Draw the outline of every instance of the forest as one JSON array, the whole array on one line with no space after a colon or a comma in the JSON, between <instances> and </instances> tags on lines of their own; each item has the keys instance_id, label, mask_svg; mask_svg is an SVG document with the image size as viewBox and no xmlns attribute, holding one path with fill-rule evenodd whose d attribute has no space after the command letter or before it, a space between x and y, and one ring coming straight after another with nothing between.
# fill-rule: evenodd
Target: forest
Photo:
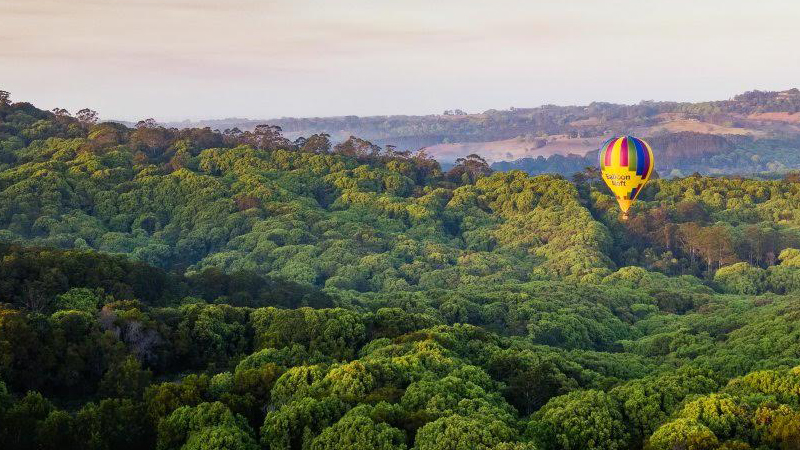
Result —
<instances>
[{"instance_id":1,"label":"forest","mask_svg":"<svg viewBox=\"0 0 800 450\"><path fill-rule=\"evenodd\" d=\"M692 176L651 179L625 221L594 165L582 162L573 176L493 170L479 155L470 155L446 171L428 155L353 137L335 144L325 132L289 140L278 125L258 125L253 131L169 128L147 119L133 126L99 121L95 111L42 110L0 91L0 442L8 449L71 449L496 450L599 449L700 450L799 449L800 436L800 178L795 174L760 178Z\"/></svg>"},{"instance_id":2,"label":"forest","mask_svg":"<svg viewBox=\"0 0 800 450\"><path fill-rule=\"evenodd\" d=\"M538 107L510 107L504 110L493 109L469 113L459 109L447 110L442 113L418 116L404 115L376 116L353 116L298 118L286 117L269 120L270 124L279 126L289 135L305 136L324 131L334 134L336 138L348 138L340 132L346 130L381 145L390 144L416 148L447 142L468 142L502 140L527 135L553 135L564 134L576 137L599 136L612 131L617 134L623 134L628 130L657 123L661 114L684 114L693 119L723 126L754 127L784 135L788 131L797 136L797 129L781 126L780 122L763 123L752 115L773 112L792 114L800 112L800 90L795 88L784 91L748 91L727 100L699 102L645 101L631 105L602 102L593 102L584 106L543 105ZM232 118L217 120L204 120L196 122L174 122L166 125L178 127L203 127L250 130L266 121Z\"/></svg>"},{"instance_id":3,"label":"forest","mask_svg":"<svg viewBox=\"0 0 800 450\"><path fill-rule=\"evenodd\" d=\"M477 113L467 113L459 109L423 116L357 116L273 119L267 122L280 127L287 136L297 137L329 132L334 142L343 142L352 134L383 146L390 144L412 149L424 148L440 144L488 142L497 150L492 168L502 171L522 170L532 175L555 173L570 176L590 165L596 165L596 154L585 147L569 151L548 149L562 138L584 139L599 142L612 135L633 134L645 138L659 149L659 172L666 177L683 177L694 173L757 176L800 169L800 90L795 88L782 91L750 91L722 101L695 102L644 101L631 105L596 102L583 106L545 105L533 108L512 107L506 110L489 110ZM193 122L174 122L169 125L178 127L205 126L222 130L252 130L264 121L245 119L224 119ZM505 139L523 142L530 156L501 156ZM453 155L446 152L435 156L450 165Z\"/></svg>"}]
</instances>

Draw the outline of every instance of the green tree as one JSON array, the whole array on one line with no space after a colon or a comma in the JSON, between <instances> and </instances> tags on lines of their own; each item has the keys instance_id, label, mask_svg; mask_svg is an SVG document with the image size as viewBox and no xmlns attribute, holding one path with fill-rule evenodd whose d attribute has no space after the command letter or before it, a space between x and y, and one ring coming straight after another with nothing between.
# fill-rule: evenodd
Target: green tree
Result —
<instances>
[{"instance_id":1,"label":"green tree","mask_svg":"<svg viewBox=\"0 0 800 450\"><path fill-rule=\"evenodd\" d=\"M100 296L95 292L90 289L84 288L73 288L65 293L58 296L54 305L56 310L77 310L91 312L96 312L98 309L102 300Z\"/></svg>"},{"instance_id":2,"label":"green tree","mask_svg":"<svg viewBox=\"0 0 800 450\"><path fill-rule=\"evenodd\" d=\"M162 450L183 448L192 449L232 448L237 449L256 449L257 445L252 431L244 418L233 414L226 406L219 402L203 403L193 407L187 406L181 407L172 412L168 417L159 423L157 448Z\"/></svg>"},{"instance_id":3,"label":"green tree","mask_svg":"<svg viewBox=\"0 0 800 450\"><path fill-rule=\"evenodd\" d=\"M543 448L584 449L606 449L611 450L628 448L630 438L621 413L611 397L601 391L589 390L587 391L576 391L552 399L532 416L529 431L535 439Z\"/></svg>"},{"instance_id":4,"label":"green tree","mask_svg":"<svg viewBox=\"0 0 800 450\"><path fill-rule=\"evenodd\" d=\"M276 450L290 450L299 449L311 444L312 439L325 428L337 422L345 413L347 405L340 400L333 398L317 399L306 397L287 404L276 411L269 412L266 417L260 433L262 446Z\"/></svg>"},{"instance_id":5,"label":"green tree","mask_svg":"<svg viewBox=\"0 0 800 450\"><path fill-rule=\"evenodd\" d=\"M474 449L483 450L498 448L503 442L515 440L516 434L513 429L501 421L484 416L472 417L465 417L458 415L446 416L427 424L420 429L416 435L415 448L421 450L470 450Z\"/></svg>"},{"instance_id":6,"label":"green tree","mask_svg":"<svg viewBox=\"0 0 800 450\"><path fill-rule=\"evenodd\" d=\"M730 293L756 295L762 293L766 288L766 278L767 272L762 269L752 266L745 262L741 262L728 266L721 267L716 273L713 280L720 285L724 292Z\"/></svg>"},{"instance_id":7,"label":"green tree","mask_svg":"<svg viewBox=\"0 0 800 450\"><path fill-rule=\"evenodd\" d=\"M88 403L79 410L75 417L75 433L79 437L81 448L86 448L102 450L121 449L135 449L143 446L153 448L155 443L155 431L149 421L143 404L134 402L129 399L105 399L97 403Z\"/></svg>"},{"instance_id":8,"label":"green tree","mask_svg":"<svg viewBox=\"0 0 800 450\"><path fill-rule=\"evenodd\" d=\"M311 442L310 450L335 450L345 448L355 450L401 450L406 449L405 440L405 434L400 430L392 427L385 423L376 423L367 416L352 414L347 414L337 422L324 430Z\"/></svg>"},{"instance_id":9,"label":"green tree","mask_svg":"<svg viewBox=\"0 0 800 450\"><path fill-rule=\"evenodd\" d=\"M650 445L653 450L670 450L678 448L689 450L705 450L716 449L719 444L718 439L709 428L690 419L681 418L683 419L677 419L662 426L657 430L650 439Z\"/></svg>"},{"instance_id":10,"label":"green tree","mask_svg":"<svg viewBox=\"0 0 800 450\"><path fill-rule=\"evenodd\" d=\"M152 378L152 373L150 370L142 369L140 362L133 356L129 356L119 363L111 366L103 377L100 383L99 388L100 393L109 397L140 399L146 387L149 385Z\"/></svg>"}]
</instances>

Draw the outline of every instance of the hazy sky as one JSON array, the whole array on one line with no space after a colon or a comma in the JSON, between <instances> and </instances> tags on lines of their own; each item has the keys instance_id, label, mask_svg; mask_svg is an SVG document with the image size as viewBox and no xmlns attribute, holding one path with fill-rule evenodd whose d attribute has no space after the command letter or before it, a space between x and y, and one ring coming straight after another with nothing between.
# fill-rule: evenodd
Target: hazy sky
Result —
<instances>
[{"instance_id":1,"label":"hazy sky","mask_svg":"<svg viewBox=\"0 0 800 450\"><path fill-rule=\"evenodd\" d=\"M642 100L720 100L751 89L780 90L800 85L800 2L789 0L617 0L319 0L0 0L0 89L12 91L13 99L31 101L43 108L64 107L72 111L87 106L97 110L103 118L138 119L151 116L161 120L208 118L440 113L444 109L460 108L470 112L547 104L584 104L594 100L633 103Z\"/></svg>"}]
</instances>

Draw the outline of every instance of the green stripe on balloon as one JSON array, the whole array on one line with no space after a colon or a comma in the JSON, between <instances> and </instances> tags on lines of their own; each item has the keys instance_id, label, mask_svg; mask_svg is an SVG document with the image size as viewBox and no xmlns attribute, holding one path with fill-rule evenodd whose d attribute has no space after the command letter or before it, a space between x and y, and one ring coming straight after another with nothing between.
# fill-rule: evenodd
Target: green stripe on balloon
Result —
<instances>
[{"instance_id":1,"label":"green stripe on balloon","mask_svg":"<svg viewBox=\"0 0 800 450\"><path fill-rule=\"evenodd\" d=\"M637 159L638 161L637 155L636 142L631 136L627 137L628 143L627 149L628 153L628 170L632 171L636 171L637 165Z\"/></svg>"}]
</instances>

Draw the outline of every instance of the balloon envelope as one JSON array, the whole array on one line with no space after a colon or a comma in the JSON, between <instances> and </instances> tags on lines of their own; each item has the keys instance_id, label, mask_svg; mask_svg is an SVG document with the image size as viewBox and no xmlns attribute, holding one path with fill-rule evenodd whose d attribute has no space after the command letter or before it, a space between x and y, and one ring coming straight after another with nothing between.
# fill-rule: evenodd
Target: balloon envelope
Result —
<instances>
[{"instance_id":1,"label":"balloon envelope","mask_svg":"<svg viewBox=\"0 0 800 450\"><path fill-rule=\"evenodd\" d=\"M645 141L631 136L623 136L610 139L601 146L599 155L602 177L610 189L615 195L621 209L626 217L628 210L651 175L654 163L652 149Z\"/></svg>"}]
</instances>

